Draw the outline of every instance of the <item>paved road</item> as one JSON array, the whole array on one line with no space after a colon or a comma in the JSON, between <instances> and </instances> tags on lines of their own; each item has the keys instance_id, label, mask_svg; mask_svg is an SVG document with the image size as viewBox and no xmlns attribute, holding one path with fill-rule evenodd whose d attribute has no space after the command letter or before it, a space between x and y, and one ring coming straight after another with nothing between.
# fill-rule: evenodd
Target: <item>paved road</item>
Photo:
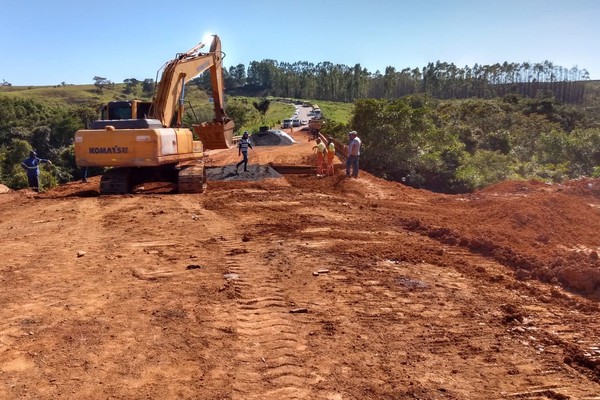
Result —
<instances>
[{"instance_id":1,"label":"paved road","mask_svg":"<svg viewBox=\"0 0 600 400\"><path fill-rule=\"evenodd\" d=\"M297 118L301 120L307 120L308 122L309 118L308 114L311 110L312 112L312 107L306 107L299 105L295 105L297 114Z\"/></svg>"}]
</instances>

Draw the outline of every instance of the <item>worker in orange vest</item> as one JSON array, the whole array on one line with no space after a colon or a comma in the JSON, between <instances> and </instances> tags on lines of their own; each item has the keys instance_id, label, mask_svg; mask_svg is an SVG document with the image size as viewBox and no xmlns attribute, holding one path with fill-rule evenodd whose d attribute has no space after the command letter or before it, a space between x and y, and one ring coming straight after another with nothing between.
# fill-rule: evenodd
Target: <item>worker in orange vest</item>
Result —
<instances>
[{"instance_id":1,"label":"worker in orange vest","mask_svg":"<svg viewBox=\"0 0 600 400\"><path fill-rule=\"evenodd\" d=\"M334 174L334 167L333 162L335 155L335 145L332 137L328 137L327 156L327 166L326 175L329 176L333 176Z\"/></svg>"},{"instance_id":2,"label":"worker in orange vest","mask_svg":"<svg viewBox=\"0 0 600 400\"><path fill-rule=\"evenodd\" d=\"M324 157L326 152L326 148L324 144L322 142L320 138L316 138L316 144L317 145L313 146L313 150L317 152L316 153L317 159L316 157L317 175L318 177L323 176L324 176L324 170L323 165Z\"/></svg>"}]
</instances>

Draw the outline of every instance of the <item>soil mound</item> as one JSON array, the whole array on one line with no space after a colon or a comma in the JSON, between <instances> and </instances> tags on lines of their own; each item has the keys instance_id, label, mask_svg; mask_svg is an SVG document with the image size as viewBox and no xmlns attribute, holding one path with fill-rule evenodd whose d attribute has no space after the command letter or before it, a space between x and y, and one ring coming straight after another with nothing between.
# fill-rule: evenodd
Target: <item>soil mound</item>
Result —
<instances>
[{"instance_id":1,"label":"soil mound","mask_svg":"<svg viewBox=\"0 0 600 400\"><path fill-rule=\"evenodd\" d=\"M337 399L346 398L369 400L409 398L435 399L502 398L596 399L600 377L600 235L600 204L596 181L565 182L560 185L511 181L468 195L442 195L379 179L362 170L357 179L346 178L344 160L334 159L335 176L317 177L311 135L293 130L294 146L257 146L249 155L248 172L234 166L242 159L237 148L209 152L204 162L209 182L205 193L178 195L172 183L148 182L134 194L99 196L100 176L89 177L87 182L73 182L38 193L26 188L0 196L0 399L119 398L187 398Z\"/></svg>"},{"instance_id":2,"label":"soil mound","mask_svg":"<svg viewBox=\"0 0 600 400\"><path fill-rule=\"evenodd\" d=\"M258 146L282 146L291 145L297 143L289 134L280 130L268 130L263 132L258 132L251 135L250 138L252 144Z\"/></svg>"}]
</instances>

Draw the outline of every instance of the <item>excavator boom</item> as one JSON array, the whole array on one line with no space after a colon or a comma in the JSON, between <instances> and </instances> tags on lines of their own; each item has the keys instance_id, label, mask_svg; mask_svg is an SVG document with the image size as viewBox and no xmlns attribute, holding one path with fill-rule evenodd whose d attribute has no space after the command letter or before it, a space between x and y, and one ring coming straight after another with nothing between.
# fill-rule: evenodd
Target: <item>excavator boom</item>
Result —
<instances>
[{"instance_id":1,"label":"excavator boom","mask_svg":"<svg viewBox=\"0 0 600 400\"><path fill-rule=\"evenodd\" d=\"M150 117L160 120L165 127L172 126L180 127L184 109L183 98L186 82L210 69L213 103L215 116L214 121L192 126L194 131L199 137L206 149L222 149L232 147L234 123L227 116L224 109L223 92L222 62L223 56L221 49L221 40L214 34L209 53L198 52L205 46L202 42L186 52L177 55L175 59L165 65L153 103L150 109Z\"/></svg>"}]
</instances>

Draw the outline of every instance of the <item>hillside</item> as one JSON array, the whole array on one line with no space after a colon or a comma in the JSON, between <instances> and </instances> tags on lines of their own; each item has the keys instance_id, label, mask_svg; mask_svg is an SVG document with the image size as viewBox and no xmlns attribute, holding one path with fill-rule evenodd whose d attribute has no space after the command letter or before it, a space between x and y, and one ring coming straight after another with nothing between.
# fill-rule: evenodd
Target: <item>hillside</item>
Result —
<instances>
[{"instance_id":1,"label":"hillside","mask_svg":"<svg viewBox=\"0 0 600 400\"><path fill-rule=\"evenodd\" d=\"M0 87L0 96L6 96L52 103L58 105L64 106L93 105L103 104L109 101L116 100L139 99L149 99L149 97L144 95L140 87L136 88L133 93L127 94L125 92L126 84L116 84L111 88L104 88L100 93L93 84L89 85L39 86L31 86L27 87L21 86ZM203 100L207 103L207 98L205 94L192 86L189 94L188 92L188 100Z\"/></svg>"},{"instance_id":2,"label":"hillside","mask_svg":"<svg viewBox=\"0 0 600 400\"><path fill-rule=\"evenodd\" d=\"M0 195L0 398L5 399L352 399L594 399L600 394L600 265L598 254L600 250L600 179L572 181L557 185L511 180L468 195L442 195L385 181L363 172L358 179L345 179L339 159L336 177L320 178L308 173L285 174L280 178L258 180L254 171L238 178L210 181L203 195L169 194L170 187L147 185L135 195L98 197L98 176L86 183L72 182L38 195L26 189ZM250 156L250 164L301 166L312 163L312 145L305 132L296 132L297 146L259 147ZM239 159L234 149L210 154L207 165L226 168Z\"/></svg>"}]
</instances>

